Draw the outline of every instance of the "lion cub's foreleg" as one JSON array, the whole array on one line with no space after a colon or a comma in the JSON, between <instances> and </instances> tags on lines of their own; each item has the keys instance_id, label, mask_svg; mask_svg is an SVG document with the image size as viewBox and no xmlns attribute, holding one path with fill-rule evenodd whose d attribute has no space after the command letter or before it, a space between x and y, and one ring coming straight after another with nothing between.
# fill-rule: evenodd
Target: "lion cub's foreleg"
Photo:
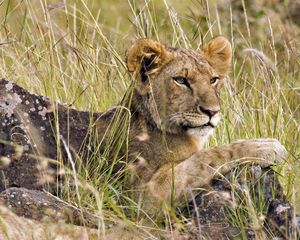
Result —
<instances>
[{"instance_id":1,"label":"lion cub's foreleg","mask_svg":"<svg viewBox=\"0 0 300 240\"><path fill-rule=\"evenodd\" d=\"M220 174L224 174L230 171L230 169L241 163L252 162L256 162L263 166L269 166L280 162L286 157L286 150L276 139L256 139L254 140L241 140L234 143L197 152L191 157L174 166L170 164L162 166L145 186L145 193L144 200L148 206L152 206L153 208L161 206L162 202L170 203L172 194L175 205L180 205L185 197L189 199L190 193L190 189L201 187L209 183L212 179Z\"/></svg>"}]
</instances>

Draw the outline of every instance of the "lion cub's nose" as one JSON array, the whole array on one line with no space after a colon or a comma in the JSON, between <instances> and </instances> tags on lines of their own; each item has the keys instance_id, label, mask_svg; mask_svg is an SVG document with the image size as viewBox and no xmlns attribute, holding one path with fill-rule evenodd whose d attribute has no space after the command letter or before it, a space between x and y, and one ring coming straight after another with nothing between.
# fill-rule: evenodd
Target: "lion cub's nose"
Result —
<instances>
[{"instance_id":1,"label":"lion cub's nose","mask_svg":"<svg viewBox=\"0 0 300 240\"><path fill-rule=\"evenodd\" d=\"M220 112L220 109L216 109L212 110L213 109L204 108L200 106L198 106L198 111L206 114L211 118L212 117L219 112Z\"/></svg>"}]
</instances>

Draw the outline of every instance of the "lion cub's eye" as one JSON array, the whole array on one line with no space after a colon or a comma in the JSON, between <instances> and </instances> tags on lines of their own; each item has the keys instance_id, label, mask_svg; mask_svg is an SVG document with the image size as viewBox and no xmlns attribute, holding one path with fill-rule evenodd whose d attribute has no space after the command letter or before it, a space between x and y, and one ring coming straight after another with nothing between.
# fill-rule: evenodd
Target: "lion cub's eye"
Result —
<instances>
[{"instance_id":1,"label":"lion cub's eye","mask_svg":"<svg viewBox=\"0 0 300 240\"><path fill-rule=\"evenodd\" d=\"M218 76L214 76L216 77L212 77L210 81L211 84L213 85L217 83L220 79Z\"/></svg>"},{"instance_id":2,"label":"lion cub's eye","mask_svg":"<svg viewBox=\"0 0 300 240\"><path fill-rule=\"evenodd\" d=\"M190 88L190 86L187 79L184 77L179 76L177 77L173 77L173 79L174 79L176 83L183 85L184 85Z\"/></svg>"}]
</instances>

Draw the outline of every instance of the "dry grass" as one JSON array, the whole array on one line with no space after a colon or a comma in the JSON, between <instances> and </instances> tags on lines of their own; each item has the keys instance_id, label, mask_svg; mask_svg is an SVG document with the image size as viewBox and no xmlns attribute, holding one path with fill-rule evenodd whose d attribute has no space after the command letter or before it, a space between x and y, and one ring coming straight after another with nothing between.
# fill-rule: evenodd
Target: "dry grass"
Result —
<instances>
[{"instance_id":1,"label":"dry grass","mask_svg":"<svg viewBox=\"0 0 300 240\"><path fill-rule=\"evenodd\" d=\"M80 110L103 111L120 101L132 79L126 71L125 56L126 50L134 40L140 37L154 38L174 47L192 47L199 50L204 42L214 36L222 34L228 37L232 43L234 56L230 78L226 83L222 92L223 121L209 145L213 146L228 143L236 139L247 138L272 137L280 140L287 148L289 155L285 163L277 169L283 174L281 180L290 202L298 208L300 199L299 192L300 122L300 55L299 27L293 25L288 17L288 1L280 4L270 1L239 1L211 1L200 0L178 1L165 0L91 1L77 0L69 1L30 0L0 0L0 70L2 76L36 93L49 96L53 101L59 101ZM127 221L131 220L137 226L143 222L139 217L139 205L127 199L128 206L120 205L118 201L124 197L119 187L120 181L111 181L107 175L99 188L98 178L92 179L86 171L76 173L78 187L76 193L68 192L61 195L70 201L76 203L83 208L98 212L106 220L115 215ZM127 219L124 209L136 212L133 219ZM98 166L92 165L95 173ZM251 209L251 213L255 214L255 209ZM106 228L103 221L101 227Z\"/></svg>"}]
</instances>

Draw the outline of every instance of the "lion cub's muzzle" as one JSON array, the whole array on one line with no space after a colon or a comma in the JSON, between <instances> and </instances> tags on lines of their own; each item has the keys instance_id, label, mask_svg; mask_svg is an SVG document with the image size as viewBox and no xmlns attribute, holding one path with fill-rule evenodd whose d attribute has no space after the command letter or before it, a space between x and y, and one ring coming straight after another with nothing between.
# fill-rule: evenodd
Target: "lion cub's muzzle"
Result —
<instances>
[{"instance_id":1,"label":"lion cub's muzzle","mask_svg":"<svg viewBox=\"0 0 300 240\"><path fill-rule=\"evenodd\" d=\"M210 119L210 124L214 127L216 127L219 123L221 119L221 112L217 112L217 113L213 115Z\"/></svg>"},{"instance_id":2,"label":"lion cub's muzzle","mask_svg":"<svg viewBox=\"0 0 300 240\"><path fill-rule=\"evenodd\" d=\"M181 125L182 129L190 135L203 136L207 136L212 134L214 130L214 129L218 124L220 120L221 116L220 111L212 116L211 117L205 114L201 114L195 113L197 114L191 114L189 113L184 116L185 121L183 121Z\"/></svg>"},{"instance_id":3,"label":"lion cub's muzzle","mask_svg":"<svg viewBox=\"0 0 300 240\"><path fill-rule=\"evenodd\" d=\"M178 133L182 131L187 132L192 132L193 134L202 135L202 136L211 131L217 126L219 122L221 117L221 113L220 112L215 114L211 117L206 114L202 114L195 112L186 112L182 113L176 113L169 116L166 121L163 125L165 126L167 131L171 133Z\"/></svg>"},{"instance_id":4,"label":"lion cub's muzzle","mask_svg":"<svg viewBox=\"0 0 300 240\"><path fill-rule=\"evenodd\" d=\"M219 122L221 117L221 113L219 112L217 113L216 113L212 116L211 117L205 114L191 113L185 113L183 114L184 120L181 124L181 126L184 130L188 130L190 128L200 128L209 127L213 128L217 126Z\"/></svg>"}]
</instances>

